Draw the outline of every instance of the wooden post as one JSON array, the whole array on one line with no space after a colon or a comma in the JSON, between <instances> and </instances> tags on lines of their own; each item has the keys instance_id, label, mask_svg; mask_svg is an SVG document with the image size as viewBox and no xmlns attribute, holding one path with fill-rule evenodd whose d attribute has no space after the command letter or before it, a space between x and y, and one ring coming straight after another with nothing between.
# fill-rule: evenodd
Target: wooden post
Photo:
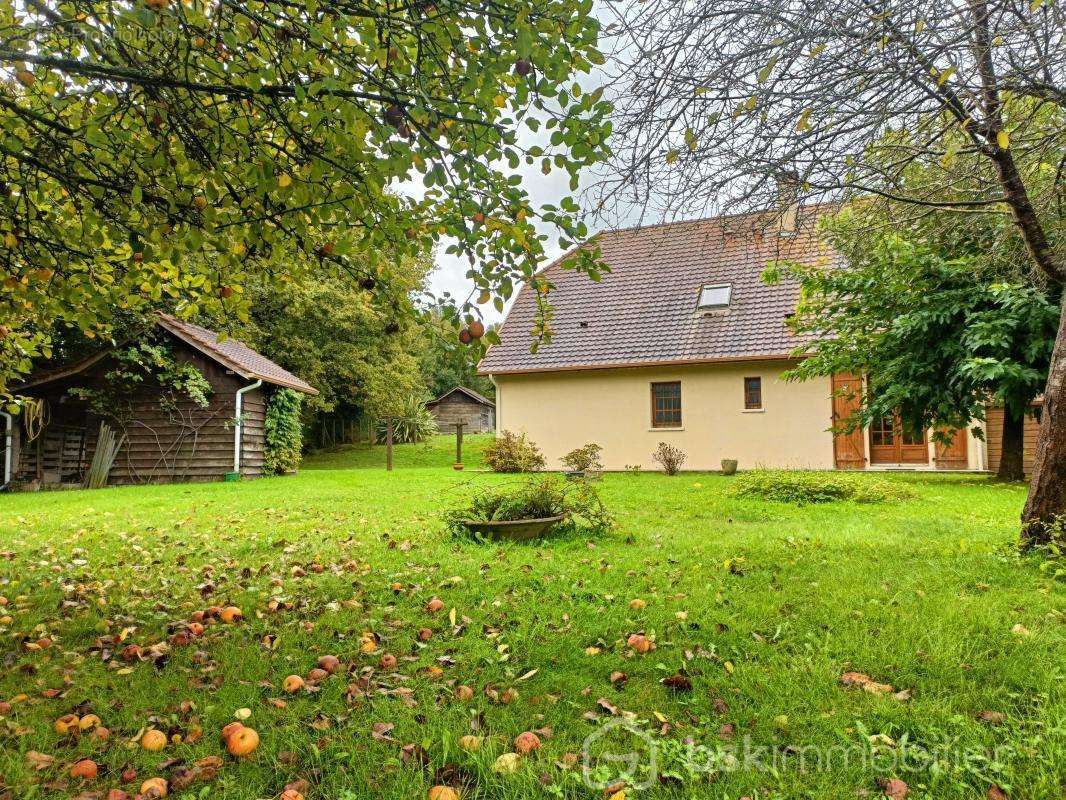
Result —
<instances>
[{"instance_id":1,"label":"wooden post","mask_svg":"<svg viewBox=\"0 0 1066 800\"><path fill-rule=\"evenodd\" d=\"M386 427L386 463L387 471L392 471L393 467L393 419L391 416L387 418Z\"/></svg>"},{"instance_id":2,"label":"wooden post","mask_svg":"<svg viewBox=\"0 0 1066 800\"><path fill-rule=\"evenodd\" d=\"M464 423L458 420L455 427L456 429L456 465L462 465L462 453L463 431Z\"/></svg>"}]
</instances>

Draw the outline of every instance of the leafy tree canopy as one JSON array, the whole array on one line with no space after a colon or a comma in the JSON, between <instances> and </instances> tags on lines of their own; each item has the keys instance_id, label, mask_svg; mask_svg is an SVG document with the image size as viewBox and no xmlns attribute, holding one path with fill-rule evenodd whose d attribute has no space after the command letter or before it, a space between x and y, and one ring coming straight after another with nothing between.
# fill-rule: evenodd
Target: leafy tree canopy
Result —
<instances>
[{"instance_id":1,"label":"leafy tree canopy","mask_svg":"<svg viewBox=\"0 0 1066 800\"><path fill-rule=\"evenodd\" d=\"M824 223L829 240L846 261L844 266L785 264L770 268L763 277L772 281L787 275L801 282L801 301L791 324L795 332L815 336L814 344L803 347L814 352L789 374L801 379L841 372L869 375L860 415L849 423L868 425L873 419L898 413L911 430L967 427L973 418L983 418L986 402L996 400L1018 417L1045 385L1059 314L1059 288L1034 285L1016 264L1004 264L999 253L1010 248L995 217L974 217L969 224L946 226L933 214L895 232L883 227L871 234L870 207L860 202Z\"/></svg>"},{"instance_id":2,"label":"leafy tree canopy","mask_svg":"<svg viewBox=\"0 0 1066 800\"><path fill-rule=\"evenodd\" d=\"M362 413L377 416L395 412L406 397L425 393L417 357L421 330L411 298L421 286L428 267L426 260L399 256L392 262L388 297L381 286L366 287L348 273L316 267L298 278L276 282L258 278L247 284L248 314L244 321L222 315L206 322L236 337L314 385L321 394L307 398L303 408L309 414L321 412L351 415ZM353 253L353 261L362 257Z\"/></svg>"},{"instance_id":3,"label":"leafy tree canopy","mask_svg":"<svg viewBox=\"0 0 1066 800\"><path fill-rule=\"evenodd\" d=\"M571 199L534 209L515 170L524 162L576 174L603 155L608 106L597 92L584 92L572 78L601 62L591 0L537 0L527 3L407 0L356 5L323 1L141 0L118 4L96 0L0 0L0 65L11 80L0 87L0 395L37 355L49 356L49 332L56 320L94 336L106 335L113 311L175 304L185 317L247 308L246 284L264 287L316 260L331 261L387 286L394 267L377 253L420 253L447 236L453 250L471 257L476 288L501 300L532 276L546 244L533 223L546 222L568 240L586 236ZM283 246L304 254L294 263L271 258ZM593 254L582 253L578 268L591 267Z\"/></svg>"}]
</instances>

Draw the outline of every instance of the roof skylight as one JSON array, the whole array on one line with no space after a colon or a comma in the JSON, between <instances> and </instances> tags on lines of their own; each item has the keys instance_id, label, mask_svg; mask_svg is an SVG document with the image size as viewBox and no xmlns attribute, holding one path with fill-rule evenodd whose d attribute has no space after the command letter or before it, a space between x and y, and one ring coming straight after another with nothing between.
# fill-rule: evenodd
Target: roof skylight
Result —
<instances>
[{"instance_id":1,"label":"roof skylight","mask_svg":"<svg viewBox=\"0 0 1066 800\"><path fill-rule=\"evenodd\" d=\"M732 284L705 284L701 289L697 306L698 311L727 309L730 304Z\"/></svg>"}]
</instances>

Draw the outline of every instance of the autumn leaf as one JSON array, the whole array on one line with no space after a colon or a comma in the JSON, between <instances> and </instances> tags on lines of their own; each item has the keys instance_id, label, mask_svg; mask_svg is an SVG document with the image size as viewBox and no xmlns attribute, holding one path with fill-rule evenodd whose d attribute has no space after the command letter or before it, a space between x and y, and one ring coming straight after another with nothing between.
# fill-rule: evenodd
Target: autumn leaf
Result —
<instances>
[{"instance_id":1,"label":"autumn leaf","mask_svg":"<svg viewBox=\"0 0 1066 800\"><path fill-rule=\"evenodd\" d=\"M678 672L662 680L661 683L668 688L677 692L687 692L692 690L692 684L689 678L682 673Z\"/></svg>"},{"instance_id":2,"label":"autumn leaf","mask_svg":"<svg viewBox=\"0 0 1066 800\"><path fill-rule=\"evenodd\" d=\"M31 750L26 753L26 758L30 766L39 771L51 767L55 762L55 757L50 755Z\"/></svg>"}]
</instances>

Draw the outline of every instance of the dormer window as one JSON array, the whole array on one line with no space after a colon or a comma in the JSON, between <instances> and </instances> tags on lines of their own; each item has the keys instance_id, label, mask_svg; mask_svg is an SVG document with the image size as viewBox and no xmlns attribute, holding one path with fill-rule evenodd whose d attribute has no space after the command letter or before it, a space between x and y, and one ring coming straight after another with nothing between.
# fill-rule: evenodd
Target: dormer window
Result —
<instances>
[{"instance_id":1,"label":"dormer window","mask_svg":"<svg viewBox=\"0 0 1066 800\"><path fill-rule=\"evenodd\" d=\"M729 284L705 284L701 289L698 300L697 311L715 311L728 309L730 304L732 286Z\"/></svg>"}]
</instances>

